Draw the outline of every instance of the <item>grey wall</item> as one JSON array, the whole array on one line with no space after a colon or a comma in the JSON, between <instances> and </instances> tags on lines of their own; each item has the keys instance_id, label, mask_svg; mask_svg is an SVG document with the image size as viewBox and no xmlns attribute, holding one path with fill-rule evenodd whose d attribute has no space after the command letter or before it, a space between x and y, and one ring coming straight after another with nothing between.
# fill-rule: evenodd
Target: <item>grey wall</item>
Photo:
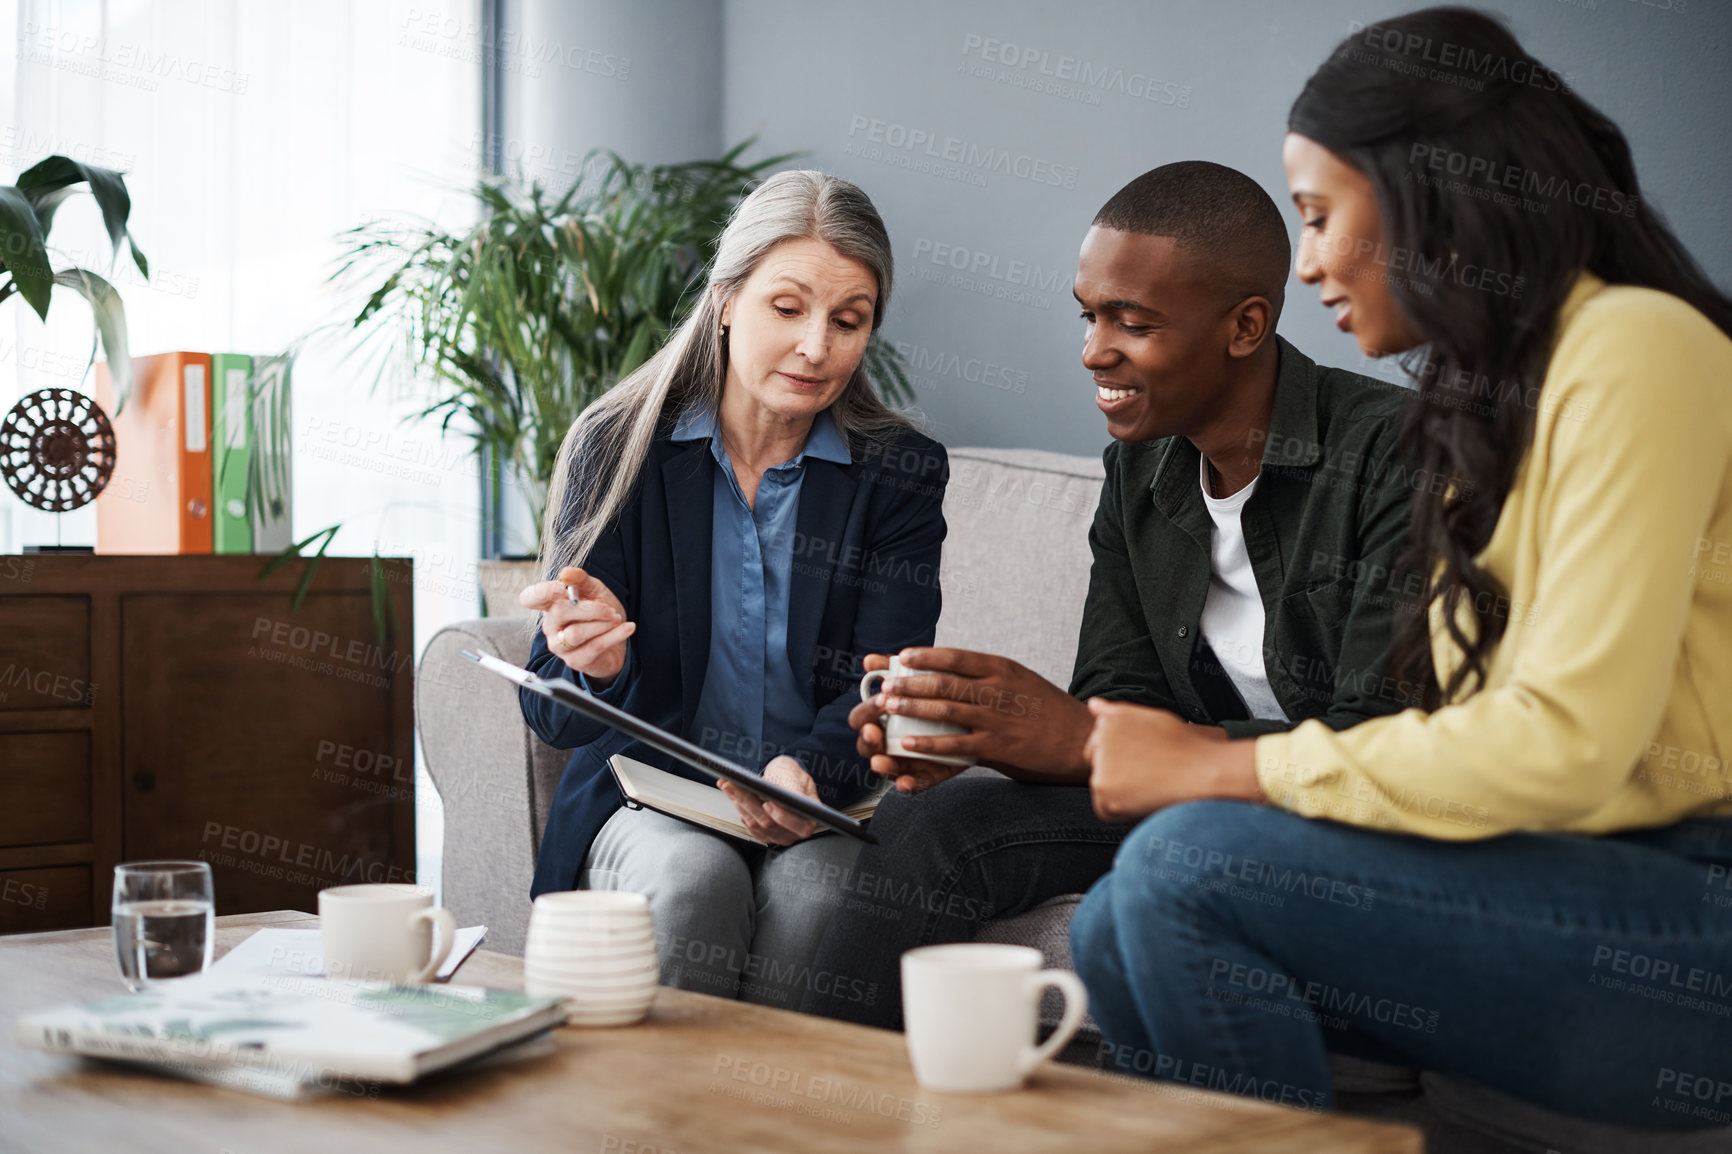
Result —
<instances>
[{"instance_id":1,"label":"grey wall","mask_svg":"<svg viewBox=\"0 0 1732 1154\"><path fill-rule=\"evenodd\" d=\"M767 150L809 149L807 163L861 183L882 210L896 246L899 273L886 333L922 363L920 404L946 442L1095 453L1107 440L1088 375L1078 363L1082 330L1069 290L1079 243L1096 208L1130 178L1163 162L1201 157L1253 175L1284 208L1289 204L1278 154L1287 110L1304 80L1354 22L1371 23L1420 5L1329 0L1072 0L1063 4L985 0L878 0L870 4L816 3L809 0L726 0L723 132L729 142L758 131ZM1662 209L1720 284L1732 286L1732 235L1723 206L1732 183L1732 62L1727 52L1732 16L1723 2L1667 0L1506 0L1481 5L1508 15L1524 44L1618 122L1631 139L1648 198ZM1316 301L1316 291L1290 281L1282 332L1316 359L1395 377L1393 366L1368 365ZM1126 90L1154 81L1153 98L1097 88L1050 92L1020 85L1050 80L1039 69L1061 70L1061 56L1124 74ZM998 149L1029 160L1026 177L962 163L920 172L905 165L941 158L950 137L954 151ZM987 39L1014 44L1021 69L981 61ZM971 276L933 259L940 254L980 270Z\"/></svg>"},{"instance_id":2,"label":"grey wall","mask_svg":"<svg viewBox=\"0 0 1732 1154\"><path fill-rule=\"evenodd\" d=\"M594 148L611 149L637 162L664 163L714 156L721 141L722 50L723 9L719 0L505 0L501 59L504 69L504 150L509 164L552 186L570 186L585 153Z\"/></svg>"},{"instance_id":3,"label":"grey wall","mask_svg":"<svg viewBox=\"0 0 1732 1154\"><path fill-rule=\"evenodd\" d=\"M596 145L655 162L711 155L750 133L761 134L758 154L805 149L805 163L858 181L880 206L897 247L898 280L885 333L914 360L921 407L946 442L1094 453L1107 441L1079 356L1082 329L1069 293L1078 245L1096 208L1129 178L1161 163L1195 157L1245 170L1287 206L1279 150L1287 109L1306 77L1354 24L1372 23L1417 5L1339 0L873 0L510 0L507 24L522 35L506 95L507 150L528 158L530 174L569 183L575 158ZM1526 46L1616 120L1631 138L1646 191L1721 285L1732 286L1732 230L1721 207L1732 184L1731 12L1722 0L1489 0L1481 6L1507 14ZM1365 361L1304 286L1291 281L1282 331L1315 358L1395 378L1394 366ZM1072 74L1083 66L1108 78L1102 87L1052 79L1040 70ZM1001 59L1014 43L1017 68L982 59L990 40ZM1013 172L991 166L999 152L1013 158Z\"/></svg>"}]
</instances>

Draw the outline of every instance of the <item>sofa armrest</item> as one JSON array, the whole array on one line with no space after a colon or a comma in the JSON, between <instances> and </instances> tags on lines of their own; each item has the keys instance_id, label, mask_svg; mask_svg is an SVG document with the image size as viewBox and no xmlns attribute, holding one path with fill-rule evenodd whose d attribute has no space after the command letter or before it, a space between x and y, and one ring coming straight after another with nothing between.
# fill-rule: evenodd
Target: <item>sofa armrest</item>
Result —
<instances>
[{"instance_id":1,"label":"sofa armrest","mask_svg":"<svg viewBox=\"0 0 1732 1154\"><path fill-rule=\"evenodd\" d=\"M465 648L521 665L527 660L532 637L523 618L492 618L457 623L440 630L427 645L419 663L415 684L417 725L426 766L444 805L443 901L462 925L486 924L488 948L507 953L522 953L530 907L529 893L540 835L557 781L568 754L546 747L524 724L515 687L460 656Z\"/></svg>"}]
</instances>

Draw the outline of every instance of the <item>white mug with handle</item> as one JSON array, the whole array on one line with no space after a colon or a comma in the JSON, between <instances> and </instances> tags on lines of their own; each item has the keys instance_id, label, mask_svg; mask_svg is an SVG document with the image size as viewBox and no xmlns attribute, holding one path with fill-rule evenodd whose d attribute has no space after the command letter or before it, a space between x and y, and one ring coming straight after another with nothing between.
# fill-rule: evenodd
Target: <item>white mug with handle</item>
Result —
<instances>
[{"instance_id":1,"label":"white mug with handle","mask_svg":"<svg viewBox=\"0 0 1732 1154\"><path fill-rule=\"evenodd\" d=\"M953 723L886 713L880 717L879 722L884 732L885 752L896 757L923 759L945 764L966 767L974 765L977 760L971 756L945 755L910 751L904 748L903 741L908 737L944 736L970 733L966 727ZM891 657L888 670L869 670L860 681L861 701L868 701L877 692L880 681L914 674L920 671L903 667L899 657Z\"/></svg>"},{"instance_id":2,"label":"white mug with handle","mask_svg":"<svg viewBox=\"0 0 1732 1154\"><path fill-rule=\"evenodd\" d=\"M1043 955L1032 947L999 944L969 943L921 947L901 955L905 1032L915 1075L922 1086L935 1091L976 1092L1016 1089L1039 1064L1049 1060L1073 1038L1087 1011L1087 993L1080 979L1068 970L1042 969ZM1034 1045L1042 992L1054 985L1064 994L1065 1010L1054 1035L1038 1046Z\"/></svg>"},{"instance_id":3,"label":"white mug with handle","mask_svg":"<svg viewBox=\"0 0 1732 1154\"><path fill-rule=\"evenodd\" d=\"M455 939L456 923L450 911L433 905L434 895L430 888L406 884L360 884L329 888L319 892L319 913L326 974L332 978L360 981L380 981L395 984L417 984L430 980L449 955ZM438 928L437 949L433 940L433 926Z\"/></svg>"}]
</instances>

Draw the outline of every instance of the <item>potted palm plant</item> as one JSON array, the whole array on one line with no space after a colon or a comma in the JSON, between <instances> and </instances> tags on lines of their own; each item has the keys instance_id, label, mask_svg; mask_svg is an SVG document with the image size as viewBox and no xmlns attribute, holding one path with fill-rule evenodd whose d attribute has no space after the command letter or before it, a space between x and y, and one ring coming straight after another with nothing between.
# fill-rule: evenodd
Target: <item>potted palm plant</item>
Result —
<instances>
[{"instance_id":1,"label":"potted palm plant","mask_svg":"<svg viewBox=\"0 0 1732 1154\"><path fill-rule=\"evenodd\" d=\"M0 302L17 294L45 321L55 285L82 295L94 311L96 339L92 345L92 361L99 343L108 361L115 392L115 410L118 415L130 394L132 381L124 312L119 294L107 280L93 272L73 265L58 271L51 267L48 236L58 209L82 185L94 196L115 253L125 242L140 273L148 279L148 262L129 233L130 198L121 172L77 162L61 155L50 156L22 172L13 186L0 186L0 277Z\"/></svg>"},{"instance_id":2,"label":"potted palm plant","mask_svg":"<svg viewBox=\"0 0 1732 1154\"><path fill-rule=\"evenodd\" d=\"M352 326L430 375L435 393L416 415L468 434L486 475L503 477L503 489L521 494L522 511L539 528L555 457L568 427L588 404L658 351L691 302L689 294L712 258L718 231L741 197L791 154L743 163L749 139L716 160L666 165L635 165L612 153L592 153L573 186L556 196L537 184L488 177L477 184L480 220L462 233L423 223L379 221L350 230L338 280L363 283L366 295ZM894 347L874 340L867 368L895 402L908 402L914 395ZM494 570L482 575L484 588L514 592L534 576ZM498 517L496 495L483 512ZM379 374L391 372L390 359L381 360Z\"/></svg>"}]
</instances>

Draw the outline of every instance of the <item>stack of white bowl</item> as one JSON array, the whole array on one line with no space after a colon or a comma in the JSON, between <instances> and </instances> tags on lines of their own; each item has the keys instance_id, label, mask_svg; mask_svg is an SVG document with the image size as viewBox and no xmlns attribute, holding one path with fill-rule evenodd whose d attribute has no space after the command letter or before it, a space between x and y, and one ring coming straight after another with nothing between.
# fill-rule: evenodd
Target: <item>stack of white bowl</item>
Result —
<instances>
[{"instance_id":1,"label":"stack of white bowl","mask_svg":"<svg viewBox=\"0 0 1732 1154\"><path fill-rule=\"evenodd\" d=\"M653 924L647 899L643 894L611 891L569 891L545 893L534 900L525 947L525 990L531 994L564 998L571 1026L625 1026L643 1020L654 998L660 974Z\"/></svg>"}]
</instances>

